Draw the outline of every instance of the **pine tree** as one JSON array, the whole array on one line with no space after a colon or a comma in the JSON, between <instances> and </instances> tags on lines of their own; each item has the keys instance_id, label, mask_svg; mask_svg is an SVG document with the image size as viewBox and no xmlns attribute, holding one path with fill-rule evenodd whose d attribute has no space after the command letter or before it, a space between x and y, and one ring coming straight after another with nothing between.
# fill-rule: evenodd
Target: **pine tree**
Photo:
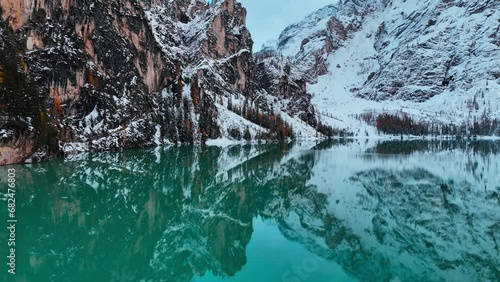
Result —
<instances>
[{"instance_id":1,"label":"pine tree","mask_svg":"<svg viewBox=\"0 0 500 282\"><path fill-rule=\"evenodd\" d=\"M227 107L229 111L233 111L232 96L230 95L228 99L228 105Z\"/></svg>"},{"instance_id":2,"label":"pine tree","mask_svg":"<svg viewBox=\"0 0 500 282\"><path fill-rule=\"evenodd\" d=\"M246 141L251 141L251 134L248 126L247 126L244 132L243 137Z\"/></svg>"}]
</instances>

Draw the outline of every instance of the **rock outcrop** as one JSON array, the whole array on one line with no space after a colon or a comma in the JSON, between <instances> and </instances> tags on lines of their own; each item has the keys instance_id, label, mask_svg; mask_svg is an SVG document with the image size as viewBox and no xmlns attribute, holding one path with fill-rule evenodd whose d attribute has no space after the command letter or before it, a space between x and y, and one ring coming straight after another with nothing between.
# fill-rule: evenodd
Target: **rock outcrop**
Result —
<instances>
[{"instance_id":1,"label":"rock outcrop","mask_svg":"<svg viewBox=\"0 0 500 282\"><path fill-rule=\"evenodd\" d=\"M306 123L315 127L318 122L314 108L311 102L311 96L307 91L307 76L287 58L280 57L278 53L274 51L264 50L256 54L257 66L257 72L256 79L265 92L270 94L274 97L275 101L280 101L280 103L274 105L280 107L281 110L288 113L293 116L297 116Z\"/></svg>"},{"instance_id":2,"label":"rock outcrop","mask_svg":"<svg viewBox=\"0 0 500 282\"><path fill-rule=\"evenodd\" d=\"M278 53L291 58L300 68L303 72L308 74L309 82L314 82L318 76L325 75L328 71L329 66L327 61L328 55L340 48L351 35L359 30L365 18L373 13L378 5L373 1L345 1L341 3L329 5L308 16L300 22L289 26L280 34L279 38L274 47Z\"/></svg>"}]
</instances>

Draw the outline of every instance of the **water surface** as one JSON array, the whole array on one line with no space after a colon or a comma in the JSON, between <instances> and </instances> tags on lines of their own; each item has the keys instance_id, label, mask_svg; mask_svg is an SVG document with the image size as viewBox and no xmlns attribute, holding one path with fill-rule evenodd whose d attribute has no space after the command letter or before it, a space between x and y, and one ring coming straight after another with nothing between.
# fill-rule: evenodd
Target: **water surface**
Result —
<instances>
[{"instance_id":1,"label":"water surface","mask_svg":"<svg viewBox=\"0 0 500 282\"><path fill-rule=\"evenodd\" d=\"M208 147L183 147L88 154L41 164L9 167L17 169L17 274L14 278L2 272L3 281L165 281L173 282L258 281L298 282L303 281L325 282L336 281L500 281L500 144L493 142L400 142L394 141L372 145L353 142L332 142L285 145L237 146L228 148ZM6 176L3 171L1 177L3 196ZM1 208L0 215L6 219L6 208ZM0 237L8 235L2 229Z\"/></svg>"}]
</instances>

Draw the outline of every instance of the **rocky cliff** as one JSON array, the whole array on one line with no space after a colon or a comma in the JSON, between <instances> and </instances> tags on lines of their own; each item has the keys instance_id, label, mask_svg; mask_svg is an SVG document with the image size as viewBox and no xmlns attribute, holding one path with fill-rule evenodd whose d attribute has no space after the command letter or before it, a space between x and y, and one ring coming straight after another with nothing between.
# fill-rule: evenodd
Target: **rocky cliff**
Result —
<instances>
[{"instance_id":1,"label":"rocky cliff","mask_svg":"<svg viewBox=\"0 0 500 282\"><path fill-rule=\"evenodd\" d=\"M16 121L16 126L1 125L6 142L32 142L32 147L14 147L18 152L14 159L5 159L2 154L2 162L19 162L34 154L33 161L49 155L58 154L65 150L70 151L77 147L85 149L141 146L153 142L154 124L158 122L158 100L160 96L156 94L174 80L176 62L166 58L157 44L156 45L142 6L134 1L92 1L22 1L2 1L2 30L5 36L2 43L12 47L2 50L2 57L11 63L7 68L31 85L31 89L19 89L17 81L4 81L2 92L3 119L9 122ZM22 97L37 97L28 113L14 110L28 107Z\"/></svg>"},{"instance_id":2,"label":"rocky cliff","mask_svg":"<svg viewBox=\"0 0 500 282\"><path fill-rule=\"evenodd\" d=\"M247 139L264 138L279 139L291 136L292 125L302 118L314 127L314 111L303 86L298 94L303 98L301 115L296 117L297 110L275 109L271 106L275 101L267 96L280 97L277 93L268 93L256 78L264 70L257 68L252 52L252 39L246 27L246 10L235 0L218 1L210 4L200 0L148 1L83 1L13 1L1 0L0 44L5 47L0 51L0 66L2 70L0 110L1 164L40 160L65 153L116 148L129 148L172 143L196 143L222 137L239 139L237 132L248 131ZM308 125L298 123L300 132L305 128L312 134L316 131ZM249 109L264 116L251 118Z\"/></svg>"},{"instance_id":3,"label":"rocky cliff","mask_svg":"<svg viewBox=\"0 0 500 282\"><path fill-rule=\"evenodd\" d=\"M300 22L291 25L282 32L274 48L280 53L289 57L301 67L302 71L309 74L309 80L314 82L317 76L328 74L328 65L327 61L328 55L342 47L347 39L354 33L359 30L365 18L372 14L377 6L371 1L345 1L340 3L329 5L308 16Z\"/></svg>"}]
</instances>

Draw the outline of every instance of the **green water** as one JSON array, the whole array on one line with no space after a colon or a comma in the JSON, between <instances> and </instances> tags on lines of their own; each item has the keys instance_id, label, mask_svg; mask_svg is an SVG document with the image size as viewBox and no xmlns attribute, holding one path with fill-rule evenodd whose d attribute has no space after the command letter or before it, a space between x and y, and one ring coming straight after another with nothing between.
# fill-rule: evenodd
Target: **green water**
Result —
<instances>
[{"instance_id":1,"label":"green water","mask_svg":"<svg viewBox=\"0 0 500 282\"><path fill-rule=\"evenodd\" d=\"M41 164L2 167L0 177L2 197L0 215L7 227L6 172L10 167L16 169L16 275L8 275L5 258L8 254L6 228L0 228L1 281L167 281L175 282L258 281L262 282L399 281L500 281L500 159L498 142L419 142L380 143L372 145L353 142L327 142L319 144L269 145L222 148L214 147L183 147L86 154Z\"/></svg>"}]
</instances>

